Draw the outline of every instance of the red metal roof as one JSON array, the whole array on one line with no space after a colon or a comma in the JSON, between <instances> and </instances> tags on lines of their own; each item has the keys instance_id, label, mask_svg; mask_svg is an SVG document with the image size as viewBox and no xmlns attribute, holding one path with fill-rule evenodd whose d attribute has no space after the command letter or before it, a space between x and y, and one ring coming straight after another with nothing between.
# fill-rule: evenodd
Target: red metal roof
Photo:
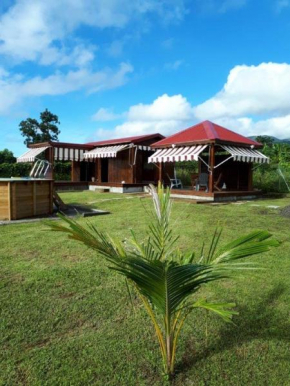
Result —
<instances>
[{"instance_id":1,"label":"red metal roof","mask_svg":"<svg viewBox=\"0 0 290 386\"><path fill-rule=\"evenodd\" d=\"M237 145L242 145L259 147L263 146L261 144L248 138L241 135L216 124L209 121L205 121L179 132L153 144L152 146L156 148L168 147L174 145L179 145L207 143L221 143Z\"/></svg>"},{"instance_id":2,"label":"red metal roof","mask_svg":"<svg viewBox=\"0 0 290 386\"><path fill-rule=\"evenodd\" d=\"M106 140L86 143L86 145L97 146L112 145L126 143L137 143L145 141L152 139L156 139L156 140L165 138L164 136L158 133L153 134L128 137L123 138Z\"/></svg>"}]
</instances>

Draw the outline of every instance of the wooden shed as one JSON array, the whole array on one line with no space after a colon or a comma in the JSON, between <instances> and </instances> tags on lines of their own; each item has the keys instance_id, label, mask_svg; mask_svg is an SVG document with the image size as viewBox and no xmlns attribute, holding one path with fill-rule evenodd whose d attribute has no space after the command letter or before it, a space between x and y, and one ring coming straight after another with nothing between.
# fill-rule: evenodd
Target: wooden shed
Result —
<instances>
[{"instance_id":1,"label":"wooden shed","mask_svg":"<svg viewBox=\"0 0 290 386\"><path fill-rule=\"evenodd\" d=\"M160 174L159 179L163 181L163 171L164 165L187 161L194 161L198 163L198 171L190 177L192 183L190 187L185 188L176 181L172 181L172 194L181 197L209 200L231 200L239 198L250 198L255 197L261 193L253 189L253 163L268 163L270 159L257 150L263 146L259 143L214 123L209 121L205 121L179 132L160 141L152 145L156 152L149 159L149 163L154 163L159 165Z\"/></svg>"}]
</instances>

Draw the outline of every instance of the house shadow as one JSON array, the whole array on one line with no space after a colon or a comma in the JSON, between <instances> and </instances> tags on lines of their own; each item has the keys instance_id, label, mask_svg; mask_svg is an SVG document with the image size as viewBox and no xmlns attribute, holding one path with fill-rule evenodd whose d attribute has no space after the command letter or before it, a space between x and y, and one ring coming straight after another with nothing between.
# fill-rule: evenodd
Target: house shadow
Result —
<instances>
[{"instance_id":1,"label":"house shadow","mask_svg":"<svg viewBox=\"0 0 290 386\"><path fill-rule=\"evenodd\" d=\"M247 342L257 339L266 341L273 340L285 341L290 343L290 322L288 318L281 319L275 305L275 304L287 289L283 284L278 284L259 302L253 307L241 306L236 308L240 315L235 316L234 320L234 324L224 324L219 333L219 338L194 355L192 352L192 342L188 342L183 357L176 367L177 373L183 373L189 370L199 362L214 354L240 346ZM282 360L290 360L290 355L286 358L279 358Z\"/></svg>"}]
</instances>

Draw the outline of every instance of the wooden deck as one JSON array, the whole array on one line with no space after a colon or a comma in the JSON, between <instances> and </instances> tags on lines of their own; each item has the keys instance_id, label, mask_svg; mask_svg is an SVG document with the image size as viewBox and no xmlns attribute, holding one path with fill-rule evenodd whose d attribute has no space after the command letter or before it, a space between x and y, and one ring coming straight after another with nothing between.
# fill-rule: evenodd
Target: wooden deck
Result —
<instances>
[{"instance_id":1,"label":"wooden deck","mask_svg":"<svg viewBox=\"0 0 290 386\"><path fill-rule=\"evenodd\" d=\"M220 191L222 192L217 191L212 193L203 191L195 191L191 189L172 189L171 192L172 197L192 199L196 200L213 201L234 201L246 199L250 199L259 198L262 194L262 192L257 190L245 191Z\"/></svg>"},{"instance_id":2,"label":"wooden deck","mask_svg":"<svg viewBox=\"0 0 290 386\"><path fill-rule=\"evenodd\" d=\"M216 191L212 193L201 191L196 191L189 188L187 189L172 189L171 191L172 197L205 201L233 201L259 198L262 194L262 192L257 190L245 191L222 191L220 192ZM121 193L140 192L144 191L144 188L150 184L148 183L125 183L125 184L114 182L97 182L85 181L81 182L61 181L55 181L55 186L56 190L88 190L97 191L103 189L105 189L111 192Z\"/></svg>"}]
</instances>

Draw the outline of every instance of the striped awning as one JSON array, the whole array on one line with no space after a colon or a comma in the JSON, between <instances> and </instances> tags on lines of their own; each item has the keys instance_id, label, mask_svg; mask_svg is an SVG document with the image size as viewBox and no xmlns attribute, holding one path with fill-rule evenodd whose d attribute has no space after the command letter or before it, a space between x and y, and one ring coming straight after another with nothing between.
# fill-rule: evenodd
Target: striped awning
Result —
<instances>
[{"instance_id":1,"label":"striped awning","mask_svg":"<svg viewBox=\"0 0 290 386\"><path fill-rule=\"evenodd\" d=\"M199 154L209 145L194 145L196 146L191 146L170 148L160 149L155 152L148 160L149 163L168 162L192 161L197 161Z\"/></svg>"},{"instance_id":2,"label":"striped awning","mask_svg":"<svg viewBox=\"0 0 290 386\"><path fill-rule=\"evenodd\" d=\"M269 163L270 159L256 149L243 148L243 147L228 146L222 145L221 147L232 155L234 161L238 161L247 162L252 163L250 162L261 163Z\"/></svg>"},{"instance_id":3,"label":"striped awning","mask_svg":"<svg viewBox=\"0 0 290 386\"><path fill-rule=\"evenodd\" d=\"M146 151L153 151L153 149L149 146L139 145L135 145L133 146L139 150Z\"/></svg>"},{"instance_id":4,"label":"striped awning","mask_svg":"<svg viewBox=\"0 0 290 386\"><path fill-rule=\"evenodd\" d=\"M84 157L84 154L86 150L81 149L69 148L65 148L55 147L54 150L54 159L58 161L82 161Z\"/></svg>"},{"instance_id":5,"label":"striped awning","mask_svg":"<svg viewBox=\"0 0 290 386\"><path fill-rule=\"evenodd\" d=\"M17 159L17 163L26 162L35 162L36 157L46 150L49 146L45 146L47 147L32 148L19 157Z\"/></svg>"},{"instance_id":6,"label":"striped awning","mask_svg":"<svg viewBox=\"0 0 290 386\"><path fill-rule=\"evenodd\" d=\"M130 147L128 144L124 144L126 145L119 145L102 147L98 147L88 152L84 153L84 159L104 158L115 158L117 155L117 153Z\"/></svg>"}]
</instances>

